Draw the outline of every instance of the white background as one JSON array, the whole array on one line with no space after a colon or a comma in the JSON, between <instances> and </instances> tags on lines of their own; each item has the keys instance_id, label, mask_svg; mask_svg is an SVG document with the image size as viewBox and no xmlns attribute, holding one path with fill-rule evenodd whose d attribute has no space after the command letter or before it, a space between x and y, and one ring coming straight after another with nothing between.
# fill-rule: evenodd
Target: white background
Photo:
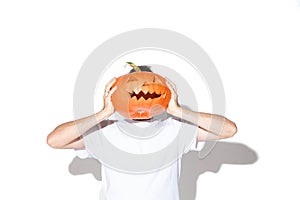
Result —
<instances>
[{"instance_id":1,"label":"white background","mask_svg":"<svg viewBox=\"0 0 300 200\"><path fill-rule=\"evenodd\" d=\"M256 199L260 198L299 199L299 135L299 74L296 69L300 66L300 9L298 0L263 0L241 1L235 0L185 1L76 1L0 1L0 72L1 102L0 106L1 120L1 159L0 176L1 186L0 199L24 199L63 200L98 199L101 184L90 175L74 176L68 172L68 166L74 156L73 150L54 150L48 147L45 142L47 134L59 124L73 119L73 90L77 75L85 59L96 47L109 38L123 32L139 28L161 28L173 30L183 34L197 42L208 54L215 64L222 78L226 95L226 116L237 123L239 131L236 137L226 140L245 144L257 152L259 158L257 162L251 165L223 165L218 173L205 173L198 178L197 199Z\"/></svg>"}]
</instances>

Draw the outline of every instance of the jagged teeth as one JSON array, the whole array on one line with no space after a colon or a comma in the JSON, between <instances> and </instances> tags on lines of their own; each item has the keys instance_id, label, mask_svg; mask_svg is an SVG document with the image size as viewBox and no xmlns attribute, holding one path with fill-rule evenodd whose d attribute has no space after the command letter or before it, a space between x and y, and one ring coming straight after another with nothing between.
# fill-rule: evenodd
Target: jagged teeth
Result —
<instances>
[{"instance_id":1,"label":"jagged teeth","mask_svg":"<svg viewBox=\"0 0 300 200\"><path fill-rule=\"evenodd\" d=\"M146 94L147 94L148 90L148 88L142 88L143 93Z\"/></svg>"},{"instance_id":2,"label":"jagged teeth","mask_svg":"<svg viewBox=\"0 0 300 200\"><path fill-rule=\"evenodd\" d=\"M132 98L136 98L136 100L143 100L143 99L145 100L157 98L164 98L166 97L166 93L162 93L161 91L157 92L153 91L153 92L148 91L142 88L138 88L134 90L135 91L129 92L129 93L131 97Z\"/></svg>"},{"instance_id":3,"label":"jagged teeth","mask_svg":"<svg viewBox=\"0 0 300 200\"><path fill-rule=\"evenodd\" d=\"M135 90L134 88L134 93L138 94L141 90L141 88L136 88Z\"/></svg>"}]
</instances>

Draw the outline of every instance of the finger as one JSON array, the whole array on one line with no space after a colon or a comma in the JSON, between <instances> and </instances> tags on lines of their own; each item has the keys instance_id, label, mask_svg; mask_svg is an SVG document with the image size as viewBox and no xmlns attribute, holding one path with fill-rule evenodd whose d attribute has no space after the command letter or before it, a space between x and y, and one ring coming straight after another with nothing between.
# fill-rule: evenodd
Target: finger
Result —
<instances>
[{"instance_id":1,"label":"finger","mask_svg":"<svg viewBox=\"0 0 300 200\"><path fill-rule=\"evenodd\" d=\"M175 93L176 89L174 83L173 83L168 79L166 77L167 82L166 80L167 87L168 86L172 93Z\"/></svg>"},{"instance_id":2,"label":"finger","mask_svg":"<svg viewBox=\"0 0 300 200\"><path fill-rule=\"evenodd\" d=\"M112 94L116 91L117 87L118 86L114 86L108 93L107 96L111 97Z\"/></svg>"},{"instance_id":3,"label":"finger","mask_svg":"<svg viewBox=\"0 0 300 200\"><path fill-rule=\"evenodd\" d=\"M105 89L107 91L109 91L113 84L115 83L116 79L115 77L113 78L106 84Z\"/></svg>"}]
</instances>

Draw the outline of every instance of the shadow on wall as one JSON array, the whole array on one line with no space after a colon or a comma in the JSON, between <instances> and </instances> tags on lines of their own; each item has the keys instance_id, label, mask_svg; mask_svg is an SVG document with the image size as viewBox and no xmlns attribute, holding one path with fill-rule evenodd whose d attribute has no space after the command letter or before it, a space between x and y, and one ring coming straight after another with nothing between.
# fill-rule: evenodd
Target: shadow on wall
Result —
<instances>
[{"instance_id":1,"label":"shadow on wall","mask_svg":"<svg viewBox=\"0 0 300 200\"><path fill-rule=\"evenodd\" d=\"M202 159L199 159L198 154L200 152L191 151L183 156L182 162L180 182L179 184L180 194L181 199L186 200L195 200L196 196L197 188L197 183L198 177L202 174L206 172L212 172L217 173L220 169L223 164L234 164L238 165L251 164L255 163L258 159L255 151L245 145L240 143L218 142L208 156ZM75 157L69 166L69 172L73 175L79 175L91 173L97 181L101 181L101 164L97 160L90 158L86 159L82 159ZM205 147L211 145L205 145Z\"/></svg>"},{"instance_id":2,"label":"shadow on wall","mask_svg":"<svg viewBox=\"0 0 300 200\"><path fill-rule=\"evenodd\" d=\"M198 177L202 174L206 172L212 172L217 173L220 169L223 164L233 164L237 165L252 164L257 161L257 155L255 151L243 144L239 143L217 142L215 146L208 156L200 160L198 157L199 152L191 151L183 157L182 161L182 165L180 181L179 186L181 199L186 200L196 200L197 184ZM211 143L210 141L205 143ZM210 146L209 144L204 146Z\"/></svg>"}]
</instances>

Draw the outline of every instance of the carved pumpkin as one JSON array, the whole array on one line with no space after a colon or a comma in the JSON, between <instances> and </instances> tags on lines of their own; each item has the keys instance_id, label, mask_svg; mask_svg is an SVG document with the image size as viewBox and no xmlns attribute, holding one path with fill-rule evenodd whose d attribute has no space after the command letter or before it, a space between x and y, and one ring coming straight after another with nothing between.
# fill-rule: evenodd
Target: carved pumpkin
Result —
<instances>
[{"instance_id":1,"label":"carved pumpkin","mask_svg":"<svg viewBox=\"0 0 300 200\"><path fill-rule=\"evenodd\" d=\"M165 78L157 74L150 72L143 72L138 69L133 63L128 63L137 71L135 72L118 77L114 85L117 85L117 90L113 93L111 98L114 108L122 115L127 118L136 119L148 119L154 116L162 113L168 106L171 96L171 92L167 86Z\"/></svg>"}]
</instances>

